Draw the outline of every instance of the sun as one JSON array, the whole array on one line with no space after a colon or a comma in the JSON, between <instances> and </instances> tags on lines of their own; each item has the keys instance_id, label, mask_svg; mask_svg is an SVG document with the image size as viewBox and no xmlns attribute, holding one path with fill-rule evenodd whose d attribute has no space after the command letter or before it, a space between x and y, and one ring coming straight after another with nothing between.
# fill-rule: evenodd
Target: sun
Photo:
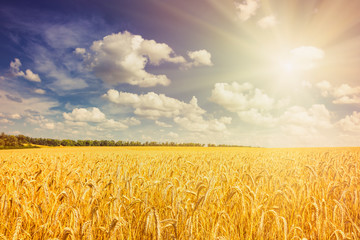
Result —
<instances>
[{"instance_id":1,"label":"sun","mask_svg":"<svg viewBox=\"0 0 360 240\"><path fill-rule=\"evenodd\" d=\"M295 66L293 62L291 61L288 61L281 63L281 67L283 72L287 73L291 73L295 71Z\"/></svg>"}]
</instances>

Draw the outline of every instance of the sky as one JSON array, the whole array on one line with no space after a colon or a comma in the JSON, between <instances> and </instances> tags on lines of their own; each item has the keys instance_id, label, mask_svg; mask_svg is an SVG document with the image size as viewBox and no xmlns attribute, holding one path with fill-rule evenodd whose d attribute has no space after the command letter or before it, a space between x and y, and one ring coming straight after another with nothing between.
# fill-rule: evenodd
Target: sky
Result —
<instances>
[{"instance_id":1,"label":"sky","mask_svg":"<svg viewBox=\"0 0 360 240\"><path fill-rule=\"evenodd\" d=\"M135 0L72 0L52 1L5 0L0 3L0 132L38 137L65 139L107 139L133 141L188 142L270 147L314 147L359 146L360 124L360 4L358 0Z\"/></svg>"}]
</instances>

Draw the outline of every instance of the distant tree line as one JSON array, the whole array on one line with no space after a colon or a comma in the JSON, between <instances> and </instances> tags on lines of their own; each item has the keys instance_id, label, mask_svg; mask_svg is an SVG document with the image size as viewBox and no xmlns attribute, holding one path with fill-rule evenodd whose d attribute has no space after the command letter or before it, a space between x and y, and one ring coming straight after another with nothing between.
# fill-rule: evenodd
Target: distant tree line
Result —
<instances>
[{"instance_id":1,"label":"distant tree line","mask_svg":"<svg viewBox=\"0 0 360 240\"><path fill-rule=\"evenodd\" d=\"M138 141L125 141L103 140L74 140L66 139L62 140L47 138L34 138L22 135L8 135L4 133L1 133L0 138L0 149L7 148L12 148L35 147L32 145L55 146L176 146L199 147L205 147L205 144L195 143L186 143L164 142L148 141L143 143ZM211 144L207 144L208 147L240 147L236 145L225 145L223 144L219 145Z\"/></svg>"}]
</instances>

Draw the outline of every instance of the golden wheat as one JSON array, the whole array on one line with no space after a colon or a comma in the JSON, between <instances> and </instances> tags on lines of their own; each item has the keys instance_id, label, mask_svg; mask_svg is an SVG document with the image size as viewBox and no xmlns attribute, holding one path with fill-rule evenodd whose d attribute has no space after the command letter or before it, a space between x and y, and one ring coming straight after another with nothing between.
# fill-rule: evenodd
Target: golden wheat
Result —
<instances>
[{"instance_id":1,"label":"golden wheat","mask_svg":"<svg viewBox=\"0 0 360 240\"><path fill-rule=\"evenodd\" d=\"M50 148L0 151L0 239L167 239L330 239L360 239L360 173L358 169L360 156L360 148L273 149L247 148L126 147L88 147L70 148Z\"/></svg>"}]
</instances>

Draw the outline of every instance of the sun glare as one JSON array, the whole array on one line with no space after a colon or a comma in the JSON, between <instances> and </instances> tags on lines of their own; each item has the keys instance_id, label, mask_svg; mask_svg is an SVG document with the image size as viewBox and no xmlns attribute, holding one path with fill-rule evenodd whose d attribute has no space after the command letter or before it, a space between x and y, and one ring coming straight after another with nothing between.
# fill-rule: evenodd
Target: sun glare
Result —
<instances>
[{"instance_id":1,"label":"sun glare","mask_svg":"<svg viewBox=\"0 0 360 240\"><path fill-rule=\"evenodd\" d=\"M282 70L286 73L292 73L294 71L295 67L293 62L289 61L285 62L284 61L281 65Z\"/></svg>"}]
</instances>

